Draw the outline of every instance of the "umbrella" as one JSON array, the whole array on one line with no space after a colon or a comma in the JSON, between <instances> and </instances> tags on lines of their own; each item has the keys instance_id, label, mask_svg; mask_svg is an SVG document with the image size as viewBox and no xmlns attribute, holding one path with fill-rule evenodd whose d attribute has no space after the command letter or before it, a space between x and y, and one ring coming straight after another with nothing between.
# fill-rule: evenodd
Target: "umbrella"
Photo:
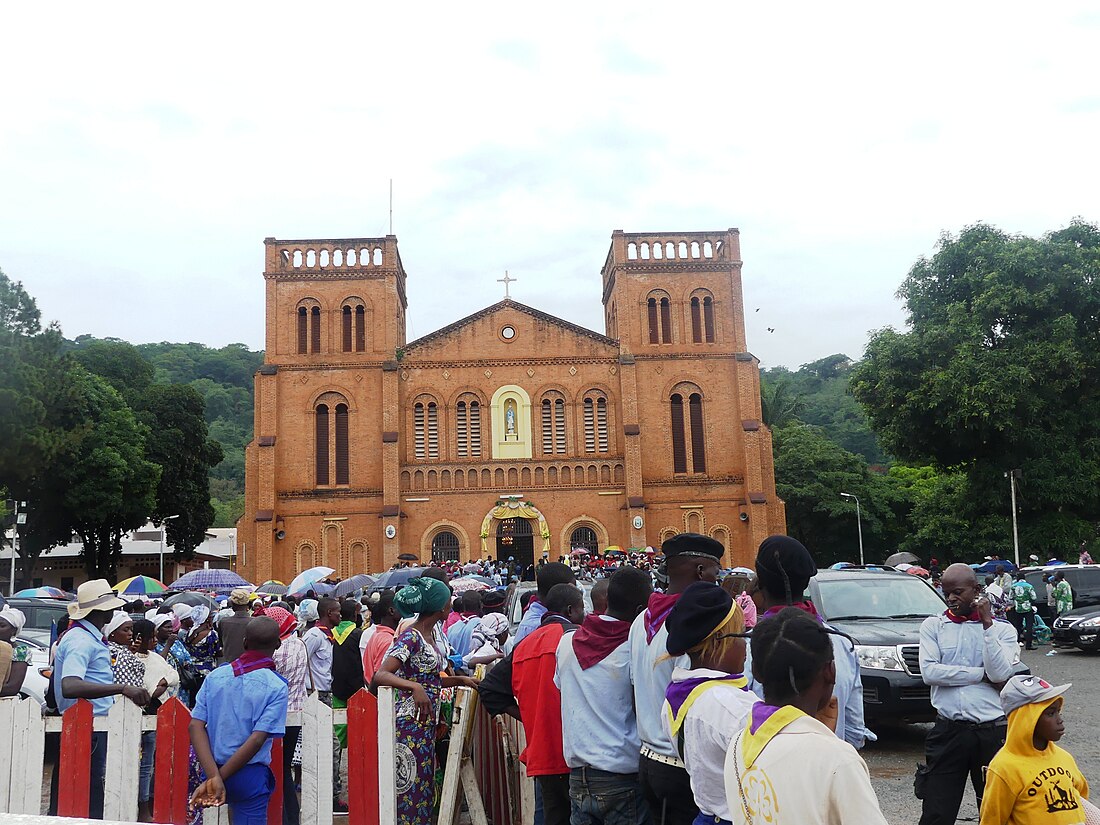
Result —
<instances>
[{"instance_id":1,"label":"umbrella","mask_svg":"<svg viewBox=\"0 0 1100 825\"><path fill-rule=\"evenodd\" d=\"M920 562L920 558L914 554L907 552L897 552L886 558L885 565L890 566L895 566L900 563L916 564Z\"/></svg>"},{"instance_id":2,"label":"umbrella","mask_svg":"<svg viewBox=\"0 0 1100 825\"><path fill-rule=\"evenodd\" d=\"M387 589L399 588L407 584L410 579L421 576L426 568L420 567L413 567L409 568L401 568L388 571L380 575L370 587L368 592L376 592Z\"/></svg>"},{"instance_id":3,"label":"umbrella","mask_svg":"<svg viewBox=\"0 0 1100 825\"><path fill-rule=\"evenodd\" d=\"M74 595L55 587L49 586L24 589L13 594L12 598L46 598L72 600Z\"/></svg>"},{"instance_id":4,"label":"umbrella","mask_svg":"<svg viewBox=\"0 0 1100 825\"><path fill-rule=\"evenodd\" d=\"M1013 573L1017 568L1013 562L1002 559L997 560L989 560L975 568L979 572L988 574L996 572L997 567L1002 567L1006 572Z\"/></svg>"},{"instance_id":5,"label":"umbrella","mask_svg":"<svg viewBox=\"0 0 1100 825\"><path fill-rule=\"evenodd\" d=\"M572 550L570 555L574 557L579 556L585 556L589 555L589 551L583 548L576 548Z\"/></svg>"},{"instance_id":6,"label":"umbrella","mask_svg":"<svg viewBox=\"0 0 1100 825\"><path fill-rule=\"evenodd\" d=\"M299 595L306 592L311 589L315 589L314 585L320 580L336 572L333 568L322 566L318 566L306 570L296 576L288 586L286 593L289 595Z\"/></svg>"},{"instance_id":7,"label":"umbrella","mask_svg":"<svg viewBox=\"0 0 1100 825\"><path fill-rule=\"evenodd\" d=\"M276 595L285 595L289 589L286 584L277 580L268 580L257 587L255 592L259 594Z\"/></svg>"},{"instance_id":8,"label":"umbrella","mask_svg":"<svg viewBox=\"0 0 1100 825\"><path fill-rule=\"evenodd\" d=\"M400 561L419 561L419 557L417 555L410 553L402 553L396 558Z\"/></svg>"},{"instance_id":9,"label":"umbrella","mask_svg":"<svg viewBox=\"0 0 1100 825\"><path fill-rule=\"evenodd\" d=\"M487 590L490 586L477 577L469 576L465 576L454 579L450 582L451 589L455 594L474 590Z\"/></svg>"},{"instance_id":10,"label":"umbrella","mask_svg":"<svg viewBox=\"0 0 1100 825\"><path fill-rule=\"evenodd\" d=\"M191 606L197 606L202 605L206 606L213 612L217 612L219 608L216 602L209 597L197 592L188 591L175 594L169 597L163 602L163 606L171 607L176 604L183 604Z\"/></svg>"},{"instance_id":11,"label":"umbrella","mask_svg":"<svg viewBox=\"0 0 1100 825\"><path fill-rule=\"evenodd\" d=\"M920 566L912 565L905 572L908 574L924 578L930 577L930 574L928 570Z\"/></svg>"},{"instance_id":12,"label":"umbrella","mask_svg":"<svg viewBox=\"0 0 1100 825\"><path fill-rule=\"evenodd\" d=\"M356 574L336 584L333 591L333 595L337 597L345 596L359 589L368 587L374 583L375 579L369 575L363 574Z\"/></svg>"},{"instance_id":13,"label":"umbrella","mask_svg":"<svg viewBox=\"0 0 1100 825\"><path fill-rule=\"evenodd\" d=\"M120 595L154 595L164 593L167 589L163 583L151 577L140 575L128 578L115 585L113 589Z\"/></svg>"},{"instance_id":14,"label":"umbrella","mask_svg":"<svg viewBox=\"0 0 1100 825\"><path fill-rule=\"evenodd\" d=\"M171 584L170 589L175 590L230 590L241 587L252 588L251 584L233 571L225 569L198 569L185 574Z\"/></svg>"}]
</instances>

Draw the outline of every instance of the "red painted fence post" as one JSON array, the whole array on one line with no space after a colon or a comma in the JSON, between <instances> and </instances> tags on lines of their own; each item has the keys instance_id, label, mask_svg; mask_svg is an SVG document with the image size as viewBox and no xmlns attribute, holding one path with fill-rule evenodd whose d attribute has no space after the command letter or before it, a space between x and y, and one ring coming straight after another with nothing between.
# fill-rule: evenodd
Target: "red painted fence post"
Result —
<instances>
[{"instance_id":1,"label":"red painted fence post","mask_svg":"<svg viewBox=\"0 0 1100 825\"><path fill-rule=\"evenodd\" d=\"M176 698L170 698L157 711L157 731L155 751L154 784L154 821L176 825L187 825L189 796L188 791L190 760L190 742L188 728L191 717L185 705Z\"/></svg>"},{"instance_id":2,"label":"red painted fence post","mask_svg":"<svg viewBox=\"0 0 1100 825\"><path fill-rule=\"evenodd\" d=\"M283 786L283 759L284 739L280 737L272 740L270 768L274 777L274 787L267 811L267 818L269 823L281 823L283 819L283 795L286 790ZM294 787L288 791L294 793Z\"/></svg>"},{"instance_id":3,"label":"red painted fence post","mask_svg":"<svg viewBox=\"0 0 1100 825\"><path fill-rule=\"evenodd\" d=\"M58 792L58 816L87 818L89 814L93 713L92 704L86 700L78 700L76 704L64 712L58 766L59 775Z\"/></svg>"},{"instance_id":4,"label":"red painted fence post","mask_svg":"<svg viewBox=\"0 0 1100 825\"><path fill-rule=\"evenodd\" d=\"M349 808L348 825L380 825L379 816L378 712L377 698L362 688L352 696L347 707L348 727L348 776Z\"/></svg>"}]
</instances>

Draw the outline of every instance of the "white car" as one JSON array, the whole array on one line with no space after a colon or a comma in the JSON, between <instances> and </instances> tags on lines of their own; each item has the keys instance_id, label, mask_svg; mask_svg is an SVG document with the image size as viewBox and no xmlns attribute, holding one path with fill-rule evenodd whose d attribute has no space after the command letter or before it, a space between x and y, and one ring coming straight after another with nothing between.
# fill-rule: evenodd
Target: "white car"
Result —
<instances>
[{"instance_id":1,"label":"white car","mask_svg":"<svg viewBox=\"0 0 1100 825\"><path fill-rule=\"evenodd\" d=\"M14 641L19 644L24 644L32 650L32 660L28 667L20 693L21 697L35 699L44 709L46 702L45 698L48 686L49 669L49 650L39 642L28 638L18 637Z\"/></svg>"}]
</instances>

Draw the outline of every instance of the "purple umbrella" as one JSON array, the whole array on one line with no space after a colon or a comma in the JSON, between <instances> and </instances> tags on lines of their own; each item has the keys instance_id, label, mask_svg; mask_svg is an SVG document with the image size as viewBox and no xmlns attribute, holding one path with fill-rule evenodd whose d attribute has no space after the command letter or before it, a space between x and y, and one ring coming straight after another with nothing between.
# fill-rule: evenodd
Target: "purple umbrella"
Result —
<instances>
[{"instance_id":1,"label":"purple umbrella","mask_svg":"<svg viewBox=\"0 0 1100 825\"><path fill-rule=\"evenodd\" d=\"M240 587L252 588L252 585L233 571L224 569L199 569L188 573L179 578L170 585L170 590L230 590Z\"/></svg>"}]
</instances>

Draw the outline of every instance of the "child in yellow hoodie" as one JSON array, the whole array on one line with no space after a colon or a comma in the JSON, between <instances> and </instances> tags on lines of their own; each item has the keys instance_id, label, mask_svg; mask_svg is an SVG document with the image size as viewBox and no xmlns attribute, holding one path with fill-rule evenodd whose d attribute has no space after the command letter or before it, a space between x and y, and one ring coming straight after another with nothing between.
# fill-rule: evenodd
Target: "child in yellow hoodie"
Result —
<instances>
[{"instance_id":1,"label":"child in yellow hoodie","mask_svg":"<svg viewBox=\"0 0 1100 825\"><path fill-rule=\"evenodd\" d=\"M1062 696L1072 685L1054 687L1038 676L1012 676L1001 692L1001 702L1008 719L1006 743L989 765L980 814L980 825L1083 825L1086 821L1084 801L1088 796L1088 784L1072 756L1055 744L1065 732L1061 714Z\"/></svg>"}]
</instances>

